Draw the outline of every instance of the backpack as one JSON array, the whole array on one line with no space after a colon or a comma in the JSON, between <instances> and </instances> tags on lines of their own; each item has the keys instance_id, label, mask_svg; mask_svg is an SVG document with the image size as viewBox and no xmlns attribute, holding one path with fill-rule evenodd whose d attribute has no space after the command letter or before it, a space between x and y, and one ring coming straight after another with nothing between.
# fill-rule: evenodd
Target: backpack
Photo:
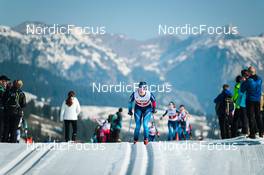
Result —
<instances>
[{"instance_id":1,"label":"backpack","mask_svg":"<svg viewBox=\"0 0 264 175\"><path fill-rule=\"evenodd\" d=\"M115 114L113 114L111 120L111 130L113 130L117 128L118 122L118 116Z\"/></svg>"},{"instance_id":2,"label":"backpack","mask_svg":"<svg viewBox=\"0 0 264 175\"><path fill-rule=\"evenodd\" d=\"M13 90L10 90L8 93L7 99L6 102L6 106L9 107L17 109L21 108L20 103L20 96L22 92Z\"/></svg>"},{"instance_id":3,"label":"backpack","mask_svg":"<svg viewBox=\"0 0 264 175\"><path fill-rule=\"evenodd\" d=\"M224 100L224 107L223 105L225 113L225 114L229 116L230 115L231 115L235 108L235 105L233 100L232 97L226 97Z\"/></svg>"}]
</instances>

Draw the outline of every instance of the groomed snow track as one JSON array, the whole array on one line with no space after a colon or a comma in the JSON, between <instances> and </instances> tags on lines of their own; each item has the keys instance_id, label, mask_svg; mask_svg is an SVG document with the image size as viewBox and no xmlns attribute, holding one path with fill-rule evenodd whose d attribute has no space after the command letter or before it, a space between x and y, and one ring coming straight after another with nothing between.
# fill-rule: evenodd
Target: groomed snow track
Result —
<instances>
[{"instance_id":1,"label":"groomed snow track","mask_svg":"<svg viewBox=\"0 0 264 175\"><path fill-rule=\"evenodd\" d=\"M160 142L150 143L146 146L141 142L136 144L128 143L89 144L71 143L61 143L57 144L51 143L39 143L29 147L25 144L0 144L0 174L46 174L50 175L54 174L58 175L63 174L95 174L134 175L146 175L152 174L156 175L179 174L194 174L203 175L210 174L223 175L227 174L252 175L260 175L264 174L264 147L263 140L259 139L252 140L242 137L225 140L210 140L201 142L197 141L181 142Z\"/></svg>"},{"instance_id":2,"label":"groomed snow track","mask_svg":"<svg viewBox=\"0 0 264 175\"><path fill-rule=\"evenodd\" d=\"M2 168L1 167L0 174L8 174L6 175L13 174L25 174L31 170L46 154L48 154L53 147L53 145L47 144L37 144L33 147L30 147L30 146L11 161Z\"/></svg>"}]
</instances>

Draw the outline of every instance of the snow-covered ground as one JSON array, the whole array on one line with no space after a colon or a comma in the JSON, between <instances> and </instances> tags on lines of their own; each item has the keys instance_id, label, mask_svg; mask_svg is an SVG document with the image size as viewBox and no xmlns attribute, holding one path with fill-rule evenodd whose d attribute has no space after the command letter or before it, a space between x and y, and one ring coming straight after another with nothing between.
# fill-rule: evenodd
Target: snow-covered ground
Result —
<instances>
[{"instance_id":1,"label":"snow-covered ground","mask_svg":"<svg viewBox=\"0 0 264 175\"><path fill-rule=\"evenodd\" d=\"M54 174L58 175L63 174L115 174L113 175L133 174L137 175L146 174L168 175L169 174L191 174L205 175L209 174L224 175L228 174L237 175L259 175L263 174L264 168L264 149L263 140L259 139L252 140L242 137L228 140L195 141L183 142L154 142L146 146L141 143L133 144L125 142L121 143L96 144L66 143L48 143L44 144L40 143L30 147L25 144L0 144L0 174Z\"/></svg>"}]
</instances>

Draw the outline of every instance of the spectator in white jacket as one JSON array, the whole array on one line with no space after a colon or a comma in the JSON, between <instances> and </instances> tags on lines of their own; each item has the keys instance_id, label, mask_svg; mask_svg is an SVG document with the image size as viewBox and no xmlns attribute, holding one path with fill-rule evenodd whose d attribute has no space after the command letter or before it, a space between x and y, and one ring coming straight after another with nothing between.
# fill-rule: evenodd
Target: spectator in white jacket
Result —
<instances>
[{"instance_id":1,"label":"spectator in white jacket","mask_svg":"<svg viewBox=\"0 0 264 175\"><path fill-rule=\"evenodd\" d=\"M80 105L78 100L75 96L75 92L74 91L70 91L67 98L63 103L61 108L60 119L62 121L64 121L65 129L65 140L67 143L70 139L69 133L70 129L70 123L72 127L72 141L76 141L77 131L77 125L78 115L80 114L81 110Z\"/></svg>"}]
</instances>

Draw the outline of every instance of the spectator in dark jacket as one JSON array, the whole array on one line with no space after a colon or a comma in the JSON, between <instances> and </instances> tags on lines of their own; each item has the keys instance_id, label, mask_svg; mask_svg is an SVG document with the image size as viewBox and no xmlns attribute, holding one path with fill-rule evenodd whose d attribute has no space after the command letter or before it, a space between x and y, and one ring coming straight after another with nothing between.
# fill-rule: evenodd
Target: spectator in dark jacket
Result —
<instances>
[{"instance_id":1,"label":"spectator in dark jacket","mask_svg":"<svg viewBox=\"0 0 264 175\"><path fill-rule=\"evenodd\" d=\"M3 135L4 125L4 94L6 90L7 85L10 80L7 76L3 75L1 76L0 77L0 142L1 140Z\"/></svg>"},{"instance_id":2,"label":"spectator in dark jacket","mask_svg":"<svg viewBox=\"0 0 264 175\"><path fill-rule=\"evenodd\" d=\"M255 138L256 137L255 135L257 131L259 132L259 136L262 137L263 137L263 124L262 119L260 113L260 104L262 88L262 81L260 77L256 74L256 70L252 65L248 70L250 74L250 76L247 80L242 83L241 88L241 92L246 92L246 105L247 115L249 119L249 123L250 133L249 137L251 138Z\"/></svg>"},{"instance_id":3,"label":"spectator in dark jacket","mask_svg":"<svg viewBox=\"0 0 264 175\"><path fill-rule=\"evenodd\" d=\"M225 84L224 83L222 92L214 99L214 103L216 104L216 111L219 121L221 136L222 139L229 138L230 136L229 131L227 131L226 126L228 125L228 121L226 120L229 114L230 114L228 110L228 115L226 112L226 106L225 102L227 98L232 98L232 94L230 90L229 89L229 85ZM232 110L231 108L230 111Z\"/></svg>"},{"instance_id":4,"label":"spectator in dark jacket","mask_svg":"<svg viewBox=\"0 0 264 175\"><path fill-rule=\"evenodd\" d=\"M16 143L17 139L17 134L16 134L19 124L20 120L23 116L23 109L26 105L26 99L25 95L21 89L24 83L20 80L15 80L12 85L11 89L7 90L4 95L5 118L4 121L5 123L4 128L4 132L3 139L2 137L3 142L7 142Z\"/></svg>"},{"instance_id":5,"label":"spectator in dark jacket","mask_svg":"<svg viewBox=\"0 0 264 175\"><path fill-rule=\"evenodd\" d=\"M122 122L123 114L122 115L123 109L121 108L120 107L117 113L116 111L116 114L112 117L111 122L111 142L121 142L120 135L121 130L122 126Z\"/></svg>"}]
</instances>

